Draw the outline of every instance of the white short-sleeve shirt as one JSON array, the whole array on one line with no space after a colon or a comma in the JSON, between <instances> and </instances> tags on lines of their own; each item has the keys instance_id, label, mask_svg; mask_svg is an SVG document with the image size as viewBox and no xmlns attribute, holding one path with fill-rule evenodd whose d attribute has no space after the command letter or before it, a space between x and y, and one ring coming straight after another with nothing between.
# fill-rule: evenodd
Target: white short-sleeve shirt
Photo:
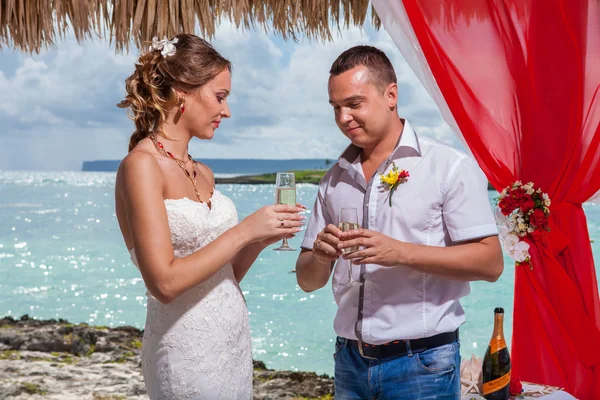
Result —
<instances>
[{"instance_id":1,"label":"white short-sleeve shirt","mask_svg":"<svg viewBox=\"0 0 600 400\"><path fill-rule=\"evenodd\" d=\"M408 122L404 120L404 129L398 144L389 159L380 166L373 178L365 180L360 161L360 149L351 144L320 182L317 199L311 213L302 245L304 249L311 249L319 232L329 223L337 225L341 208L356 207L362 227L379 232L404 242L443 247L462 241L497 235L497 230L487 192L487 179L471 156L429 138L418 138ZM359 339L370 344L382 344L393 340L421 338L456 330L465 320L465 313L458 300L470 292L469 282L452 280L403 266L387 267L371 264L353 267L353 279L364 281L364 288L347 286L350 262L339 258L333 273L333 292L338 308L333 327L339 336L351 339ZM411 174L407 182L399 185L392 198L392 207L388 202L389 191L380 183L380 175L391 171L393 161L399 169L406 169Z\"/></svg>"}]
</instances>

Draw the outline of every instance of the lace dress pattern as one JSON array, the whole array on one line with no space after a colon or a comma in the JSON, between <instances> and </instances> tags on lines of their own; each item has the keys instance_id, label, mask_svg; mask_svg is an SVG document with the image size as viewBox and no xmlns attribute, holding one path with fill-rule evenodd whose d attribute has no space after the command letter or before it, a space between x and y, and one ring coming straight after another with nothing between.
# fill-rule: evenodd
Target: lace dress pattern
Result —
<instances>
[{"instance_id":1,"label":"lace dress pattern","mask_svg":"<svg viewBox=\"0 0 600 400\"><path fill-rule=\"evenodd\" d=\"M229 262L209 279L184 293L168 304L162 304L148 292L147 313L142 349L142 368L146 387L151 400L221 399L252 399L252 363L250 331L246 303L233 272L232 266ZM231 200L215 189L212 200L212 211L206 204L193 201L189 199L165 200L175 257L184 257L207 245L238 222L237 210ZM131 249L132 262L137 266L136 252Z\"/></svg>"}]
</instances>

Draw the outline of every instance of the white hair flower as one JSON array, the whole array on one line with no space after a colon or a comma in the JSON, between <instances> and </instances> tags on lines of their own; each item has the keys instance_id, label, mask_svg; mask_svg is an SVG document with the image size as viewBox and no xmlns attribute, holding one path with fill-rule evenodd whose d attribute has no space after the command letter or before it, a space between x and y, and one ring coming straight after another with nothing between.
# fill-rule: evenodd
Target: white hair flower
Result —
<instances>
[{"instance_id":1,"label":"white hair flower","mask_svg":"<svg viewBox=\"0 0 600 400\"><path fill-rule=\"evenodd\" d=\"M171 56L175 54L176 50L175 44L178 42L178 38L176 37L171 40L167 40L166 34L163 39L159 41L157 37L152 38L152 49L156 50L160 50L162 55L166 58L166 57Z\"/></svg>"}]
</instances>

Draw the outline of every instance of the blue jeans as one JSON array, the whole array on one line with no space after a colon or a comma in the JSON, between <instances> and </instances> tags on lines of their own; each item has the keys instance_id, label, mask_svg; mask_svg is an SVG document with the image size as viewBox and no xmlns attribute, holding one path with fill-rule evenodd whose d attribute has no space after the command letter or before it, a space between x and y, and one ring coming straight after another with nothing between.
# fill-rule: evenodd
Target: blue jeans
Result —
<instances>
[{"instance_id":1,"label":"blue jeans","mask_svg":"<svg viewBox=\"0 0 600 400\"><path fill-rule=\"evenodd\" d=\"M347 345L346 339L338 337L334 356L335 362L335 400L355 399L368 400L374 399L381 400L386 399L413 400L438 399L451 400L460 399L460 346L458 341L418 353L413 353L409 351L408 355L377 360L363 358L358 351Z\"/></svg>"}]
</instances>

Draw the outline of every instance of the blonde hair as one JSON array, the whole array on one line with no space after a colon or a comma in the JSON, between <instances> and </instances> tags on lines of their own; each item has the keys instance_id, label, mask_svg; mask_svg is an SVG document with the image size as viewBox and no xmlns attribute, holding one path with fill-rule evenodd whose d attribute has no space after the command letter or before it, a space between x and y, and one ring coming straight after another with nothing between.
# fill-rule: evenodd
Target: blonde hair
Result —
<instances>
[{"instance_id":1,"label":"blonde hair","mask_svg":"<svg viewBox=\"0 0 600 400\"><path fill-rule=\"evenodd\" d=\"M194 35L186 34L181 34L176 36L178 40L175 45L176 50L174 55L163 56L160 51L151 48L141 55L135 65L135 70L126 80L126 97L117 106L121 108L129 108L128 115L134 122L136 128L130 139L129 146L129 152L142 140L154 132L162 133L162 126L165 121L167 111L176 106L180 101L176 89L187 92L193 91L200 88L209 82L225 69L232 70L230 61L221 56L207 41Z\"/></svg>"}]
</instances>

